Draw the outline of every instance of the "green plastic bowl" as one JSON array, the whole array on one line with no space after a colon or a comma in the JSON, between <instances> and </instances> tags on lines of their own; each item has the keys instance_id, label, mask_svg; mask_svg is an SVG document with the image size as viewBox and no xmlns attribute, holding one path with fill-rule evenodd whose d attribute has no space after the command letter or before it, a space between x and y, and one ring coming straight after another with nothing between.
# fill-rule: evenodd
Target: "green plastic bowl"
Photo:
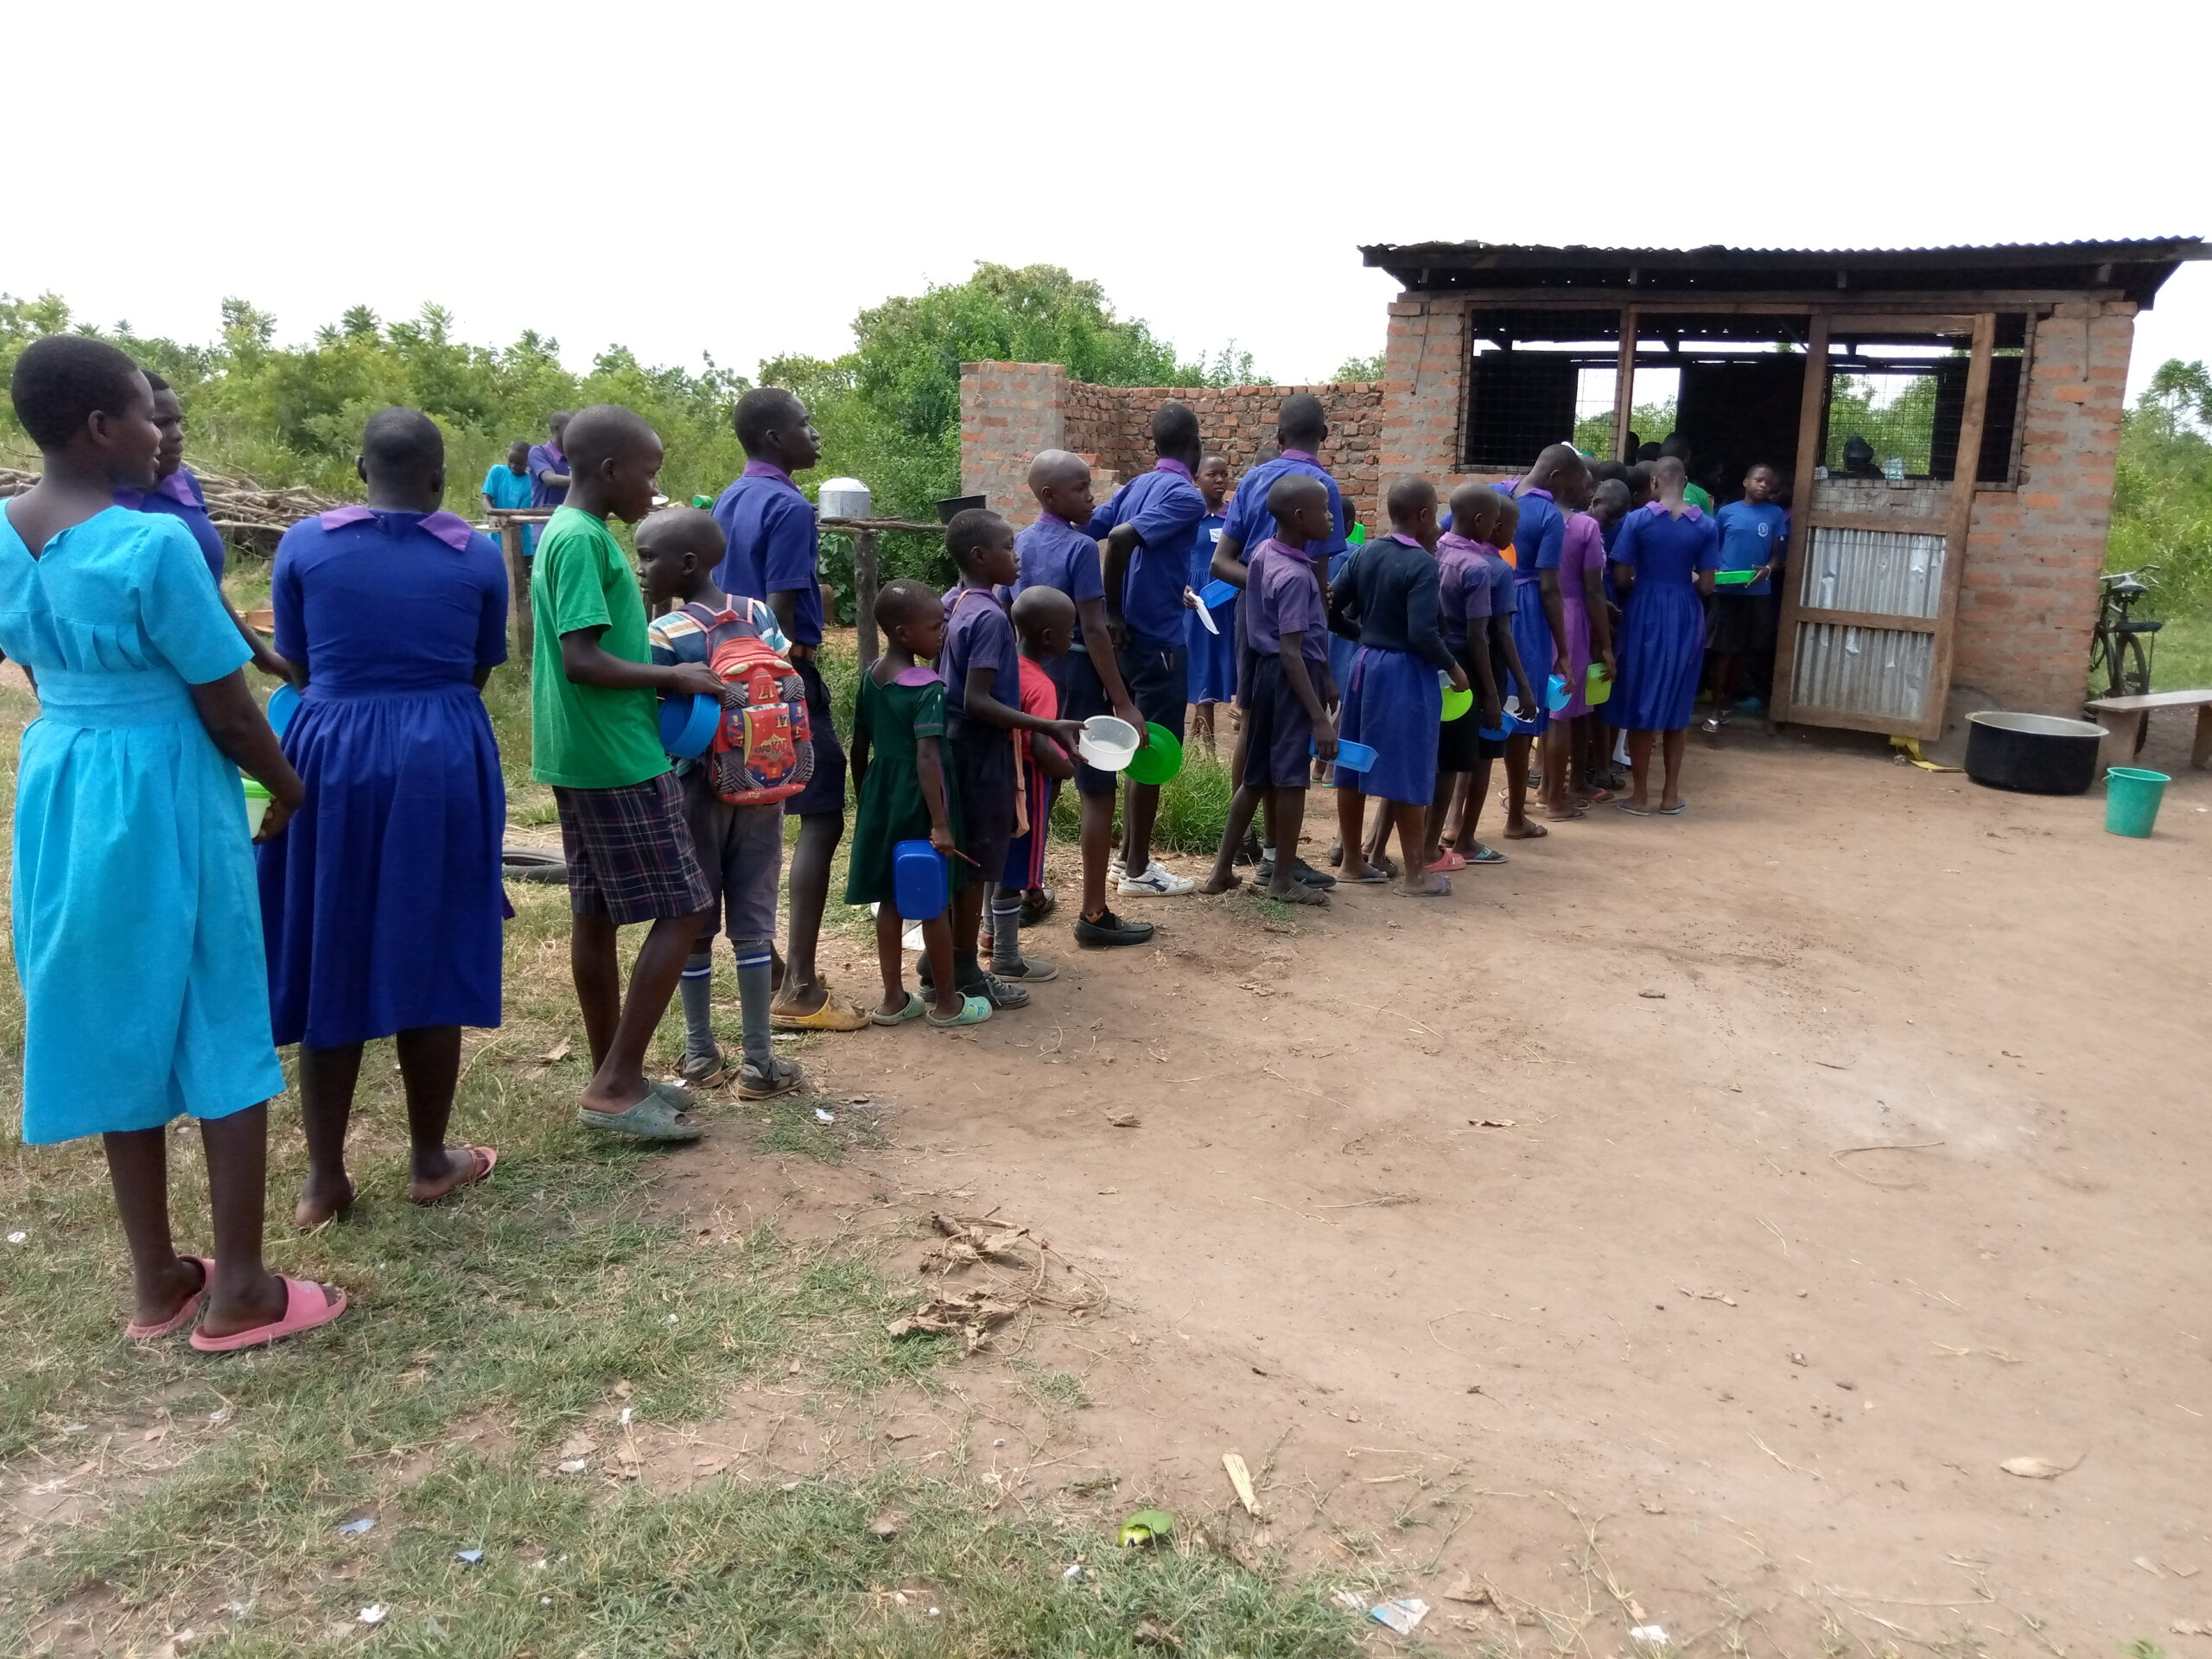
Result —
<instances>
[{"instance_id":1,"label":"green plastic bowl","mask_svg":"<svg viewBox=\"0 0 2212 1659\"><path fill-rule=\"evenodd\" d=\"M1442 690L1441 701L1441 719L1448 722L1463 717L1472 709L1474 698L1471 690L1458 690L1446 684Z\"/></svg>"},{"instance_id":2,"label":"green plastic bowl","mask_svg":"<svg viewBox=\"0 0 2212 1659\"><path fill-rule=\"evenodd\" d=\"M1150 785L1162 785L1179 773L1184 760L1182 744L1174 734L1156 722L1147 722L1148 745L1136 751L1124 769L1125 775L1135 782Z\"/></svg>"}]
</instances>

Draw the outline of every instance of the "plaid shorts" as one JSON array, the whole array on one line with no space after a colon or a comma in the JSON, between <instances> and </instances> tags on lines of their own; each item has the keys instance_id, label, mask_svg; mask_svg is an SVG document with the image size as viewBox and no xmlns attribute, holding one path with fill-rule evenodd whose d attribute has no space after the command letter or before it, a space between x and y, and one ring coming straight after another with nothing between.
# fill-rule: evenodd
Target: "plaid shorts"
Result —
<instances>
[{"instance_id":1,"label":"plaid shorts","mask_svg":"<svg viewBox=\"0 0 2212 1659\"><path fill-rule=\"evenodd\" d=\"M697 860L685 818L681 785L672 772L633 785L595 789L554 787L574 914L604 914L617 925L699 914L715 906L715 894Z\"/></svg>"}]
</instances>

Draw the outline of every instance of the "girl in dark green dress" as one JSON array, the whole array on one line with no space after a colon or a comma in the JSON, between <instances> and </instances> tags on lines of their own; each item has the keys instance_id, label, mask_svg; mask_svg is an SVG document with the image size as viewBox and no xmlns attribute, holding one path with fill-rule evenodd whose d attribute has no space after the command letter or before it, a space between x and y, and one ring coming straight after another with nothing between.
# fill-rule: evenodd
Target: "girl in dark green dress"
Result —
<instances>
[{"instance_id":1,"label":"girl in dark green dress","mask_svg":"<svg viewBox=\"0 0 2212 1659\"><path fill-rule=\"evenodd\" d=\"M876 932L884 994L869 1017L878 1026L894 1026L924 1016L934 1027L979 1024L992 1013L988 998L963 995L954 988L950 907L920 923L935 999L935 1007L904 985L902 937L905 923L896 906L893 850L902 841L926 841L947 861L951 890L964 886L964 868L957 858L958 810L941 756L945 720L944 686L935 671L915 660L938 657L944 638L944 610L937 594L918 582L899 579L879 594L874 614L888 643L885 653L861 674L849 754L860 799L849 860L848 903L876 905Z\"/></svg>"}]
</instances>

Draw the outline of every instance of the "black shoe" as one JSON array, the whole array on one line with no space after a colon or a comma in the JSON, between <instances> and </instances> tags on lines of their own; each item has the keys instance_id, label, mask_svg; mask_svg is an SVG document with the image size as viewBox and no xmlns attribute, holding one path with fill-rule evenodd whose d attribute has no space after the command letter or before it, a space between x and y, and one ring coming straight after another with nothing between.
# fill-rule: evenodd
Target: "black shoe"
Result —
<instances>
[{"instance_id":1,"label":"black shoe","mask_svg":"<svg viewBox=\"0 0 2212 1659\"><path fill-rule=\"evenodd\" d=\"M1012 983L1026 985L1047 982L1057 977L1058 971L1058 965L1041 957L1025 957L1011 969L994 966L989 971L996 977Z\"/></svg>"},{"instance_id":2,"label":"black shoe","mask_svg":"<svg viewBox=\"0 0 2212 1659\"><path fill-rule=\"evenodd\" d=\"M1294 880L1305 886L1319 888L1334 887L1338 881L1337 877L1313 867L1300 856L1294 859L1292 874Z\"/></svg>"},{"instance_id":3,"label":"black shoe","mask_svg":"<svg viewBox=\"0 0 2212 1659\"><path fill-rule=\"evenodd\" d=\"M1233 858L1233 867L1255 867L1262 861L1262 851L1256 832L1248 831Z\"/></svg>"},{"instance_id":4,"label":"black shoe","mask_svg":"<svg viewBox=\"0 0 2212 1659\"><path fill-rule=\"evenodd\" d=\"M1154 936L1154 925L1147 922L1125 922L1109 909L1098 918L1079 917L1074 926L1074 937L1077 944L1090 947L1107 947L1140 944L1149 941Z\"/></svg>"},{"instance_id":5,"label":"black shoe","mask_svg":"<svg viewBox=\"0 0 2212 1659\"><path fill-rule=\"evenodd\" d=\"M1011 1010L1027 1007L1031 1000L1027 989L988 972L984 972L961 984L959 989L964 996L981 996L989 1001L995 1010Z\"/></svg>"},{"instance_id":6,"label":"black shoe","mask_svg":"<svg viewBox=\"0 0 2212 1659\"><path fill-rule=\"evenodd\" d=\"M1052 913L1057 907L1057 890L1048 884L1037 896L1025 896L1021 910L1020 925L1024 928L1034 927Z\"/></svg>"}]
</instances>

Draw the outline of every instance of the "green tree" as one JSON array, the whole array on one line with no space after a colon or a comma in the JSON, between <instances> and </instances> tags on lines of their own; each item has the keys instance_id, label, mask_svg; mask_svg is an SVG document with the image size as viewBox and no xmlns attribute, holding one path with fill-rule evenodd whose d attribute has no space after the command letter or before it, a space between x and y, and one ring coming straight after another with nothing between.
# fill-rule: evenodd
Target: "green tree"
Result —
<instances>
[{"instance_id":1,"label":"green tree","mask_svg":"<svg viewBox=\"0 0 2212 1659\"><path fill-rule=\"evenodd\" d=\"M1376 382L1385 378L1386 353L1379 352L1371 355L1350 357L1339 365L1331 378L1338 382Z\"/></svg>"}]
</instances>

